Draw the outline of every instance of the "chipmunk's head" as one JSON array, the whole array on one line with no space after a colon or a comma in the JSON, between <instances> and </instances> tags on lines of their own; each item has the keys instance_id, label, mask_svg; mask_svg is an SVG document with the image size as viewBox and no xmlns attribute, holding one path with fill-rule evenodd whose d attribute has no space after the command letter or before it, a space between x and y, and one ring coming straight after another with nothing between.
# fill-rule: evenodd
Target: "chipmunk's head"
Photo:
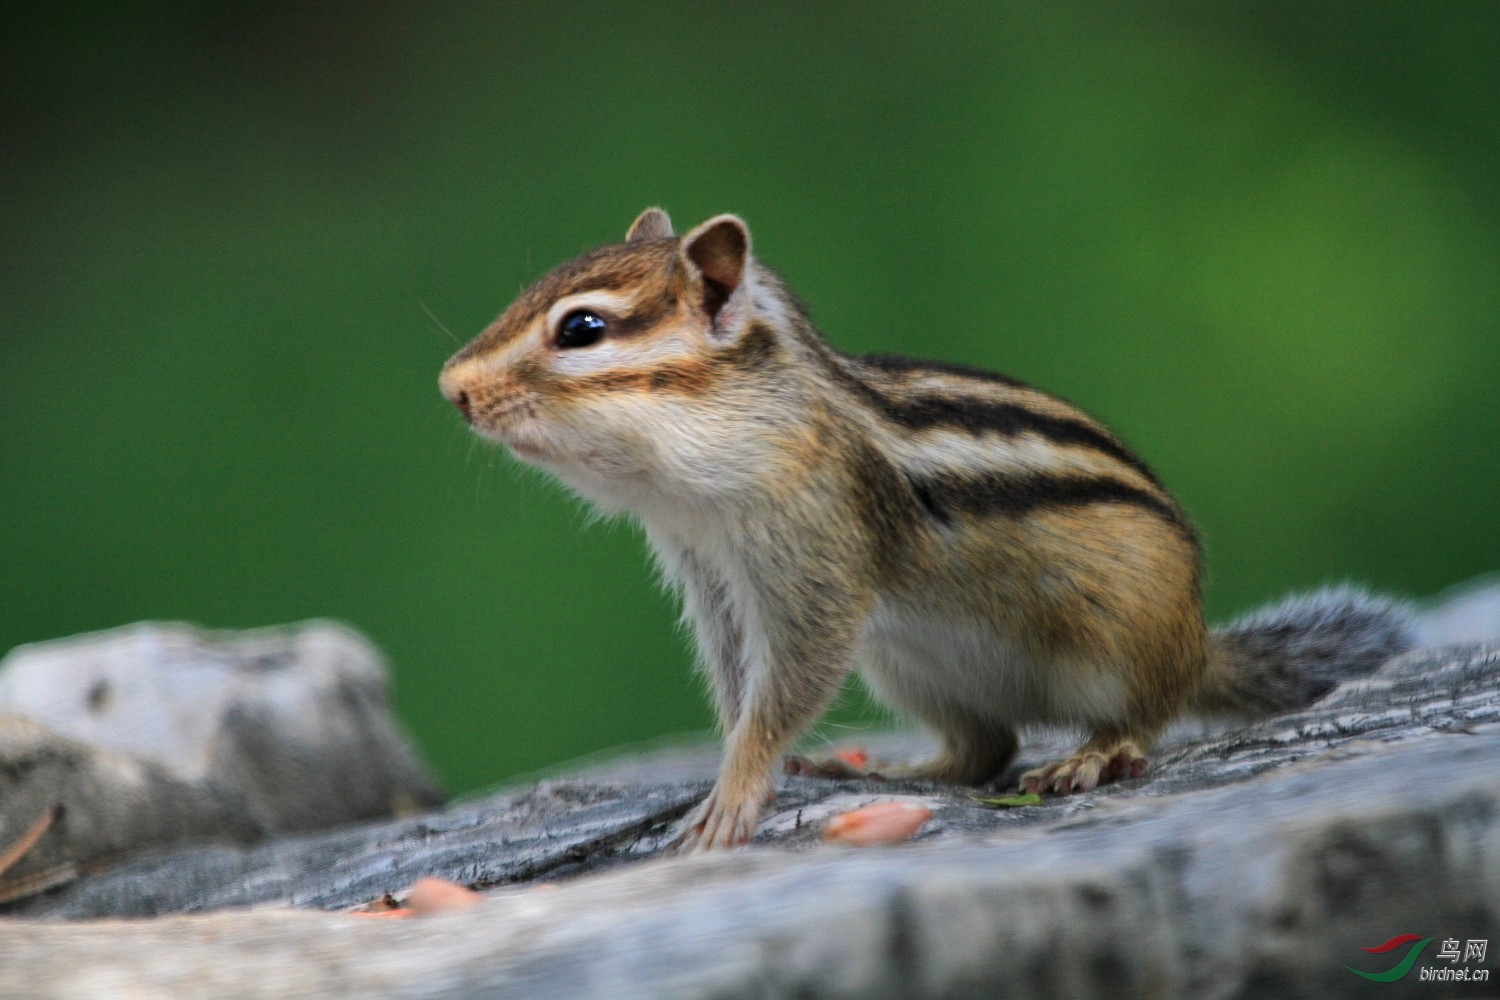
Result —
<instances>
[{"instance_id":1,"label":"chipmunk's head","mask_svg":"<svg viewBox=\"0 0 1500 1000\"><path fill-rule=\"evenodd\" d=\"M653 478L659 488L662 474L711 475L703 466L704 448L729 435L725 424L745 411L755 374L771 365L777 350L776 338L757 309L757 270L751 258L749 230L738 217L721 214L678 238L664 211L653 208L638 216L622 244L601 247L555 269L523 293L505 312L444 366L439 387L478 433L507 445L519 459L542 466L606 506L629 505L621 490L631 479Z\"/></svg>"}]
</instances>

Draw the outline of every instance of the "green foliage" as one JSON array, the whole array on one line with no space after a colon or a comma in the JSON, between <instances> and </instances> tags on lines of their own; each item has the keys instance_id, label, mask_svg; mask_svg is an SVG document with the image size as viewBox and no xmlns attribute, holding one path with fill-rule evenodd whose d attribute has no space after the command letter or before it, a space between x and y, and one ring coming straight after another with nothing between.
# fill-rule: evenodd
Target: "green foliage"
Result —
<instances>
[{"instance_id":1,"label":"green foliage","mask_svg":"<svg viewBox=\"0 0 1500 1000\"><path fill-rule=\"evenodd\" d=\"M1041 805L1043 801L1039 795L1034 793L1021 794L1001 797L984 797L969 795L970 800L977 804L998 809L1014 808Z\"/></svg>"},{"instance_id":2,"label":"green foliage","mask_svg":"<svg viewBox=\"0 0 1500 1000\"><path fill-rule=\"evenodd\" d=\"M372 633L396 662L399 706L455 789L472 787L612 744L709 724L668 599L654 589L641 542L628 527L594 526L558 491L472 439L434 389L440 363L543 270L589 246L618 239L641 207L663 203L683 226L724 210L747 217L764 260L781 269L840 347L925 355L996 368L1056 391L1105 418L1142 452L1200 520L1210 552L1209 608L1219 617L1297 587L1348 577L1418 594L1500 565L1494 498L1500 485L1500 186L1498 7L1410 3L1188 4L1142 4L199 5L6 9L3 69L5 267L0 273L0 646L152 617L238 627L328 614Z\"/></svg>"}]
</instances>

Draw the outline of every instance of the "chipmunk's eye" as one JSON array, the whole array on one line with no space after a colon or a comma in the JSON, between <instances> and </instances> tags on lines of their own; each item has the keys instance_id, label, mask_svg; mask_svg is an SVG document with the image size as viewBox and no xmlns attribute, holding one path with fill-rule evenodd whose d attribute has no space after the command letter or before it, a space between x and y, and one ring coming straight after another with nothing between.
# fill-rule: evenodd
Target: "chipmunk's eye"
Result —
<instances>
[{"instance_id":1,"label":"chipmunk's eye","mask_svg":"<svg viewBox=\"0 0 1500 1000\"><path fill-rule=\"evenodd\" d=\"M559 326L556 342L558 348L565 349L589 346L603 338L607 325L606 320L593 311L579 310L567 315Z\"/></svg>"}]
</instances>

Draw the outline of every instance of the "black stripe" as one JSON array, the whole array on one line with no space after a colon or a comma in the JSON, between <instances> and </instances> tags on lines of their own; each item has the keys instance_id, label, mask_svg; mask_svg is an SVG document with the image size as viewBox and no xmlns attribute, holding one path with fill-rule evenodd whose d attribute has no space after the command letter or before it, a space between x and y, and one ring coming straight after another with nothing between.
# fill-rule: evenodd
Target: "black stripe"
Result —
<instances>
[{"instance_id":1,"label":"black stripe","mask_svg":"<svg viewBox=\"0 0 1500 1000\"><path fill-rule=\"evenodd\" d=\"M733 345L719 357L726 363L742 370L762 370L768 368L776 358L779 352L777 337L773 329L765 323L757 321Z\"/></svg>"},{"instance_id":2,"label":"black stripe","mask_svg":"<svg viewBox=\"0 0 1500 1000\"><path fill-rule=\"evenodd\" d=\"M995 433L1010 437L1032 432L1056 444L1084 446L1111 456L1136 471L1155 486L1161 483L1143 461L1113 437L1085 421L1039 413L1017 404L938 394L893 398L839 367L844 376L843 381L888 419L910 429L919 430L939 426L962 430L972 434Z\"/></svg>"},{"instance_id":3,"label":"black stripe","mask_svg":"<svg viewBox=\"0 0 1500 1000\"><path fill-rule=\"evenodd\" d=\"M607 336L619 340L630 339L655 330L672 310L673 304L669 299L657 299L627 315L619 316L607 315Z\"/></svg>"},{"instance_id":4,"label":"black stripe","mask_svg":"<svg viewBox=\"0 0 1500 1000\"><path fill-rule=\"evenodd\" d=\"M861 364L892 374L935 374L952 375L1001 384L1008 387L1030 388L1026 383L1005 375L950 362L918 360L902 356L877 354L856 356L852 359Z\"/></svg>"},{"instance_id":5,"label":"black stripe","mask_svg":"<svg viewBox=\"0 0 1500 1000\"><path fill-rule=\"evenodd\" d=\"M949 510L939 505L931 489L926 481L907 475L907 481L918 502L930 517L946 525L951 523L951 515Z\"/></svg>"},{"instance_id":6,"label":"black stripe","mask_svg":"<svg viewBox=\"0 0 1500 1000\"><path fill-rule=\"evenodd\" d=\"M1176 527L1196 546L1198 542L1195 530L1181 510L1168 499L1108 477L1082 478L1036 474L940 475L928 474L919 476L908 473L908 479L919 502L940 520L947 521L952 510L974 515L1001 515L1020 516L1045 508L1090 506L1100 504L1124 504L1150 511Z\"/></svg>"}]
</instances>

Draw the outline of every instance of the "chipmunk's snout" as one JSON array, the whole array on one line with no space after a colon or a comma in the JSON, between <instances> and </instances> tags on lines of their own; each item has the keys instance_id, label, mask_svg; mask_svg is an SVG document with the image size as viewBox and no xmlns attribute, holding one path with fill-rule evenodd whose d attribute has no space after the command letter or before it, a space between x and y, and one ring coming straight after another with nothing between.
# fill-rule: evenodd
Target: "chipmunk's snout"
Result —
<instances>
[{"instance_id":1,"label":"chipmunk's snout","mask_svg":"<svg viewBox=\"0 0 1500 1000\"><path fill-rule=\"evenodd\" d=\"M466 421L472 423L471 400L468 392L457 385L457 380L451 377L450 373L445 370L441 375L439 381L440 390L444 397L459 409Z\"/></svg>"}]
</instances>

